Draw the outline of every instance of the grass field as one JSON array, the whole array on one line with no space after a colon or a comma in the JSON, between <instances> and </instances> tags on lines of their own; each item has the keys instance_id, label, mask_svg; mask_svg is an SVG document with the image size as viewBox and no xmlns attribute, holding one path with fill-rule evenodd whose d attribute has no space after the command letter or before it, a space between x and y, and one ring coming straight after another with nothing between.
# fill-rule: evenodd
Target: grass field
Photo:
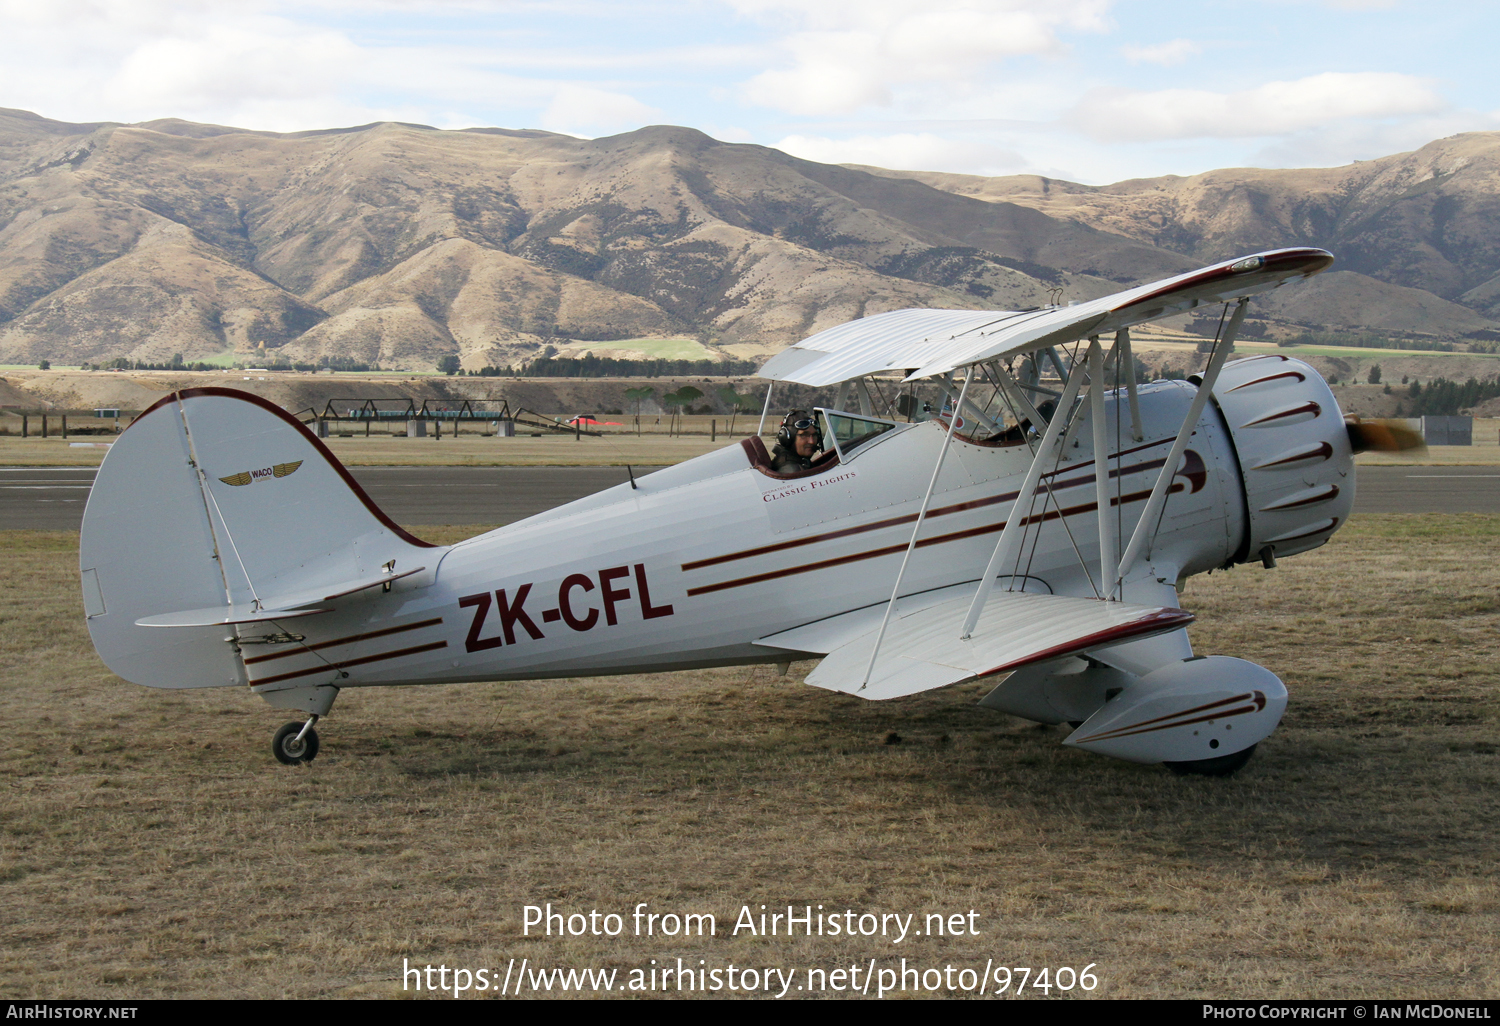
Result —
<instances>
[{"instance_id":1,"label":"grass field","mask_svg":"<svg viewBox=\"0 0 1500 1026\"><path fill-rule=\"evenodd\" d=\"M165 693L119 682L92 655L78 599L74 534L0 532L0 689L9 741L0 754L0 997L299 997L400 995L402 962L504 970L510 958L553 967L636 969L662 961L798 969L906 959L917 967L1094 966L1100 997L1494 997L1500 990L1500 915L1496 652L1500 605L1494 560L1500 517L1360 516L1323 548L1268 571L1248 567L1191 580L1184 598L1199 651L1243 655L1277 671L1292 692L1285 721L1235 779L1184 778L1059 747L1063 733L974 707L988 684L965 685L893 702L870 703L808 687L767 667L617 678L346 692L322 727L323 754L295 770L271 760L269 734L289 717L236 690ZM978 936L876 939L728 937L741 905L904 913L977 913ZM548 903L565 912L695 911L719 917L713 939L522 937L522 905ZM453 541L479 528L422 529L436 541Z\"/></svg>"}]
</instances>

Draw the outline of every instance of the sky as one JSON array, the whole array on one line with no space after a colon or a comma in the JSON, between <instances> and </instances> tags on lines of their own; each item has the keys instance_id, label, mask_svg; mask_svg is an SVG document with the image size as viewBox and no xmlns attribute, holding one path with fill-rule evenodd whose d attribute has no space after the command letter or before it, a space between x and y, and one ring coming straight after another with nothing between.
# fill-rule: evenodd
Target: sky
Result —
<instances>
[{"instance_id":1,"label":"sky","mask_svg":"<svg viewBox=\"0 0 1500 1026\"><path fill-rule=\"evenodd\" d=\"M1500 80L1491 46L1500 36L1500 5L1490 0L924 0L296 0L0 0L0 105L72 122L136 122L169 117L272 131L297 131L396 120L449 129L486 126L541 129L594 139L658 123L694 127L724 141L770 145L807 159L987 175L1034 173L1091 184L1228 167L1334 166L1408 150L1459 132L1500 130Z\"/></svg>"}]
</instances>

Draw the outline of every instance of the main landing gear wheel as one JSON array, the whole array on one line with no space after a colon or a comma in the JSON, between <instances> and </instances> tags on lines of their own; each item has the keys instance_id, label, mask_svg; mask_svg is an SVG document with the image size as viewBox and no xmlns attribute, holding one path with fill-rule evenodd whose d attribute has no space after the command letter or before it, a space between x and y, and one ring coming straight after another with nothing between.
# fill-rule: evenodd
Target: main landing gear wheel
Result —
<instances>
[{"instance_id":1,"label":"main landing gear wheel","mask_svg":"<svg viewBox=\"0 0 1500 1026\"><path fill-rule=\"evenodd\" d=\"M281 727L275 734L272 745L274 755L279 762L288 765L296 765L311 762L319 752L319 741L317 733L310 724L291 722Z\"/></svg>"},{"instance_id":2,"label":"main landing gear wheel","mask_svg":"<svg viewBox=\"0 0 1500 1026\"><path fill-rule=\"evenodd\" d=\"M1182 762L1165 762L1165 766L1177 775L1198 775L1218 777L1229 777L1243 767L1249 760L1258 746L1254 744L1240 752L1208 759Z\"/></svg>"}]
</instances>

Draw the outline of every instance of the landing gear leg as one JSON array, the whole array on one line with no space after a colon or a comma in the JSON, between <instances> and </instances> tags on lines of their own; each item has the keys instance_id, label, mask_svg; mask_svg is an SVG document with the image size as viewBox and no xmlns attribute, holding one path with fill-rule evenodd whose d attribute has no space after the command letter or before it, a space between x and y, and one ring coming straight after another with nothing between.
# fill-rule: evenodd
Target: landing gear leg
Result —
<instances>
[{"instance_id":1,"label":"landing gear leg","mask_svg":"<svg viewBox=\"0 0 1500 1026\"><path fill-rule=\"evenodd\" d=\"M272 742L273 753L278 761L287 765L296 765L311 762L319 752L318 734L313 728L320 716L314 714L304 723L291 722L286 724L277 731Z\"/></svg>"},{"instance_id":2,"label":"landing gear leg","mask_svg":"<svg viewBox=\"0 0 1500 1026\"><path fill-rule=\"evenodd\" d=\"M272 746L274 756L281 763L291 765L311 762L319 752L319 738L313 726L328 713L340 689L332 684L273 690L261 690L262 685L251 689L274 707L306 713L309 717L308 721L287 723L276 732Z\"/></svg>"}]
</instances>

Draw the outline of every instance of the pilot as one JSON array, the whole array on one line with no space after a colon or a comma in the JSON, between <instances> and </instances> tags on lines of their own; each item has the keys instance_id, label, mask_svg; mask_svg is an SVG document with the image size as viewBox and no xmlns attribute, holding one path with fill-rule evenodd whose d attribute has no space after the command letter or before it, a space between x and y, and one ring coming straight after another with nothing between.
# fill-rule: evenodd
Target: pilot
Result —
<instances>
[{"instance_id":1,"label":"pilot","mask_svg":"<svg viewBox=\"0 0 1500 1026\"><path fill-rule=\"evenodd\" d=\"M811 468L815 458L824 448L817 418L814 414L806 410L794 409L785 416L777 434L777 443L772 452L773 469L779 473L792 473Z\"/></svg>"}]
</instances>

